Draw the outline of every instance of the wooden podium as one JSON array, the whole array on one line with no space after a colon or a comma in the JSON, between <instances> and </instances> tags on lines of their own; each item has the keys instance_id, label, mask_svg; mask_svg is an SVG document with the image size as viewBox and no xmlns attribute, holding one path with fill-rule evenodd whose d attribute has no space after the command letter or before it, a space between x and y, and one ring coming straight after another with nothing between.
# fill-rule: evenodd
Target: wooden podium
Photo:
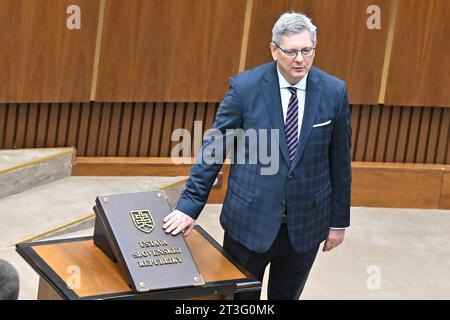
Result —
<instances>
[{"instance_id":1,"label":"wooden podium","mask_svg":"<svg viewBox=\"0 0 450 320\"><path fill-rule=\"evenodd\" d=\"M205 285L197 287L190 287L153 291L137 294L132 291L122 275L117 264L111 261L93 242L92 237L87 237L19 244L15 247L17 251L31 266L40 276L38 295L38 300L45 300L66 299L70 300L81 299L93 299L97 300L112 299L232 299L234 293L261 290L261 283L233 261L223 250L221 246L203 229L196 225L191 234L186 239L199 270L205 281Z\"/></svg>"}]
</instances>

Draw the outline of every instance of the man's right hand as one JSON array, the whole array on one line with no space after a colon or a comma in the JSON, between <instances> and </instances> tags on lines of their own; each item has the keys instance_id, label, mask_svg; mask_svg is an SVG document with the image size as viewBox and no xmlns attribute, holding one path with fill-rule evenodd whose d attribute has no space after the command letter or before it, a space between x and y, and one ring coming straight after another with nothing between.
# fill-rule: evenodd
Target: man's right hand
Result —
<instances>
[{"instance_id":1,"label":"man's right hand","mask_svg":"<svg viewBox=\"0 0 450 320\"><path fill-rule=\"evenodd\" d=\"M163 227L166 233L171 233L172 235L176 235L181 232L183 233L185 237L189 235L195 224L195 220L189 216L182 212L178 210L174 210L168 215L163 219L164 224Z\"/></svg>"}]
</instances>

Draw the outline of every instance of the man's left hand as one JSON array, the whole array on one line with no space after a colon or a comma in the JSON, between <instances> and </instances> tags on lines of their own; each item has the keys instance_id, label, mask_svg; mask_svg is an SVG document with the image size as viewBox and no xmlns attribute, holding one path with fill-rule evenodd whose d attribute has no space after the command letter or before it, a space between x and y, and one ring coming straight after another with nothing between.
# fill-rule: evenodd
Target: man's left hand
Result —
<instances>
[{"instance_id":1,"label":"man's left hand","mask_svg":"<svg viewBox=\"0 0 450 320\"><path fill-rule=\"evenodd\" d=\"M338 246L343 242L345 234L345 229L329 229L329 234L325 243L324 244L322 251L324 252L329 251Z\"/></svg>"}]
</instances>

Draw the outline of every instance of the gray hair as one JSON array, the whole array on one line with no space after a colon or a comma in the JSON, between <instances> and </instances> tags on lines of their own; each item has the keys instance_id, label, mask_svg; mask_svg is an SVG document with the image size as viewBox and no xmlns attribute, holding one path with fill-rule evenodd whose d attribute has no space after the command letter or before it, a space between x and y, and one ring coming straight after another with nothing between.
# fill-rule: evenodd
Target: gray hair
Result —
<instances>
[{"instance_id":1,"label":"gray hair","mask_svg":"<svg viewBox=\"0 0 450 320\"><path fill-rule=\"evenodd\" d=\"M310 18L305 15L301 13L293 12L287 12L282 14L275 24L272 30L272 42L278 45L281 45L283 40L283 36L295 34L299 33L305 30L309 31L312 41L316 43L317 37L316 26L312 23Z\"/></svg>"}]
</instances>

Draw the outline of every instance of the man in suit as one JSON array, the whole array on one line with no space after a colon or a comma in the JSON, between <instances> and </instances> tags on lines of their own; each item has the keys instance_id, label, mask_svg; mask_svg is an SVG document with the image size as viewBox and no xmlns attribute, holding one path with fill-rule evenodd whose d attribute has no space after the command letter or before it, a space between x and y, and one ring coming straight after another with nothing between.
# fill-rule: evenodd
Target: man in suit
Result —
<instances>
[{"instance_id":1,"label":"man in suit","mask_svg":"<svg viewBox=\"0 0 450 320\"><path fill-rule=\"evenodd\" d=\"M269 148L272 153L276 151L280 157L276 174L262 174L261 170L264 166L258 159L257 163L231 164L227 192L223 205L220 220L225 233L223 247L230 255L261 281L266 267L270 262L268 290L268 299L299 299L321 242L325 240L323 251L328 251L341 244L350 221L351 162L350 156L351 130L346 83L312 66L317 43L316 28L308 17L299 13L284 13L275 24L270 49L274 61L244 72L231 78L229 89L217 112L213 127L226 135L229 129L240 129L244 131L265 129L278 131L277 148ZM211 188L222 164L194 163L188 181L175 210L164 219L164 227L167 233L188 235L207 200ZM206 152L217 139L204 138L201 152ZM258 299L260 292L240 294L237 298ZM246 157L251 148L246 144Z\"/></svg>"}]
</instances>

